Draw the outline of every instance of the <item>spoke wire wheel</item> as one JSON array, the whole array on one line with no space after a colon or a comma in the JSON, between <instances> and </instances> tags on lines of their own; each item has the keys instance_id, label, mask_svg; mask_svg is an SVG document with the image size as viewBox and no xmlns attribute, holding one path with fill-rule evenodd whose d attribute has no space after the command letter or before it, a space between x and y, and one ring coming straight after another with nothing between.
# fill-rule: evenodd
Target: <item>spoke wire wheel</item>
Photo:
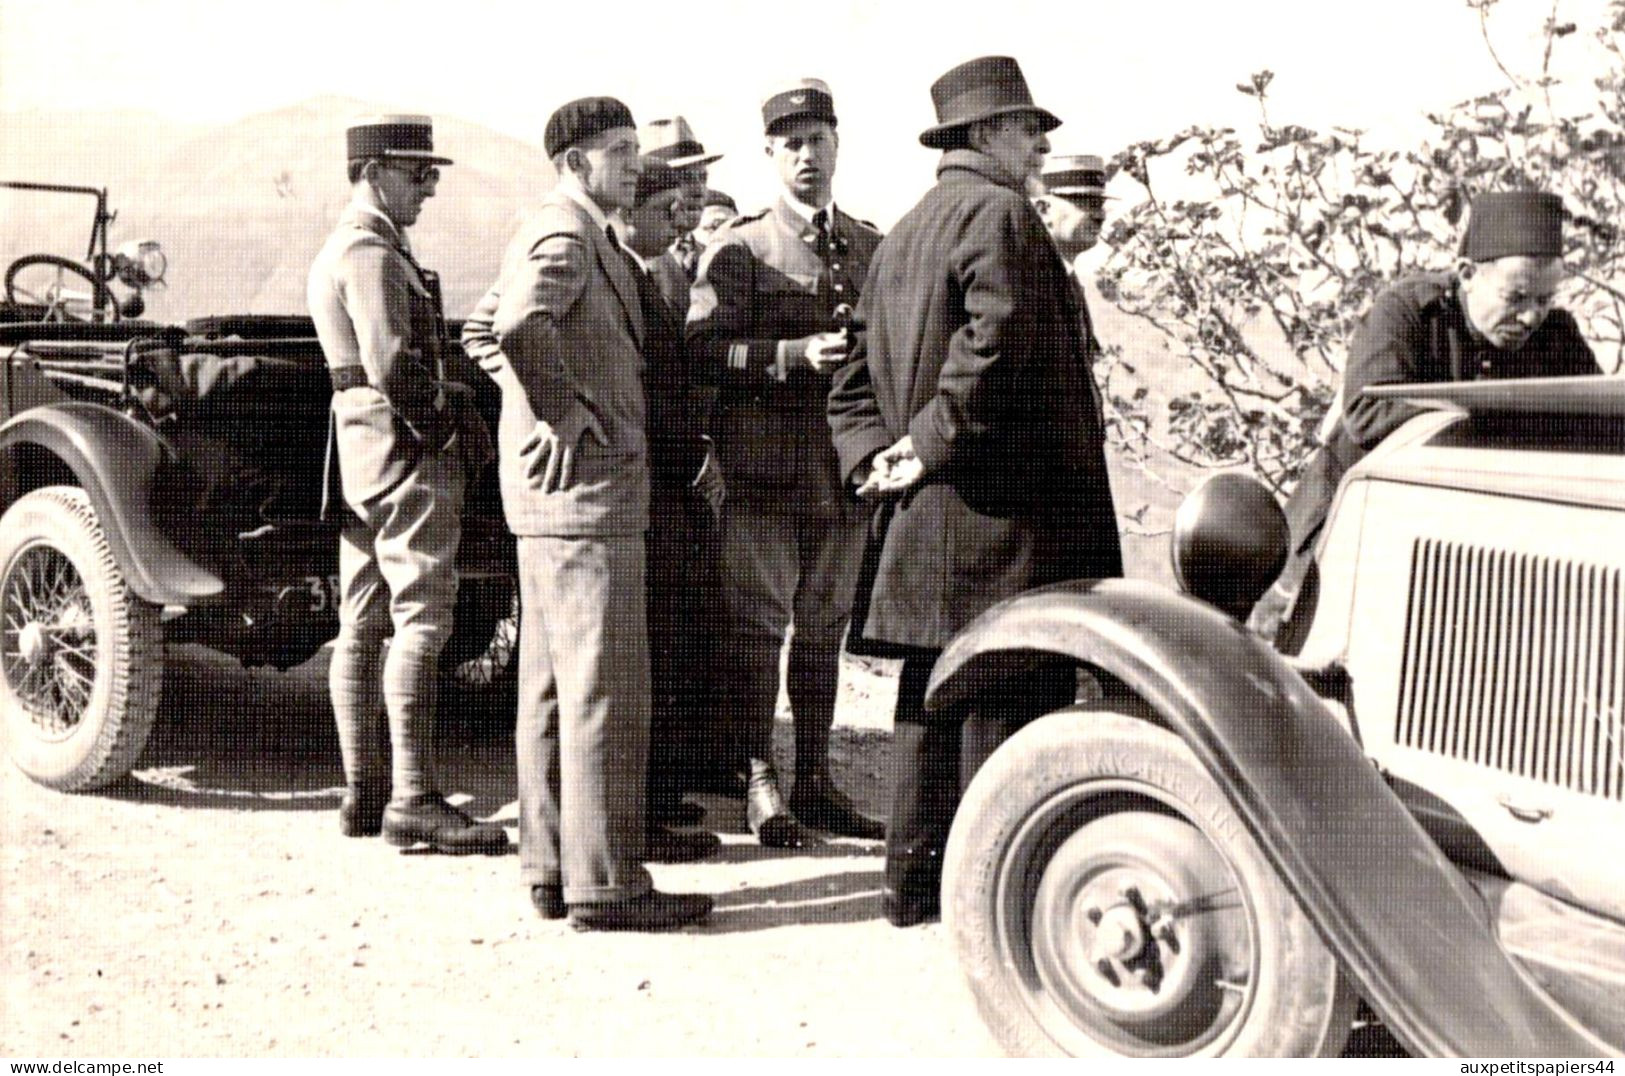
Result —
<instances>
[{"instance_id":1,"label":"spoke wire wheel","mask_svg":"<svg viewBox=\"0 0 1625 1076\"><path fill-rule=\"evenodd\" d=\"M1180 739L1140 718L1076 708L1037 721L1000 748L971 783L954 824L944 867L944 916L980 1011L995 1036L1010 1053L1088 1056L1305 1056L1339 1052L1351 1026L1356 997L1334 959L1207 773Z\"/></svg>"},{"instance_id":2,"label":"spoke wire wheel","mask_svg":"<svg viewBox=\"0 0 1625 1076\"><path fill-rule=\"evenodd\" d=\"M0 519L0 691L8 749L15 763L38 783L76 792L106 784L128 773L144 747L156 713L162 678L162 642L157 608L130 594L84 491L69 487L48 487L22 496Z\"/></svg>"}]
</instances>

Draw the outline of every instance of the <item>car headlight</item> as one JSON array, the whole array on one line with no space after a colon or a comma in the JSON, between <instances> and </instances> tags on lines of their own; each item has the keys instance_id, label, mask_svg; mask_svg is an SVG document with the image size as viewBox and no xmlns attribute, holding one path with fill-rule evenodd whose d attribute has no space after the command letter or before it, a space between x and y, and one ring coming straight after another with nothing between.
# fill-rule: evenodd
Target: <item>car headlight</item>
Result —
<instances>
[{"instance_id":1,"label":"car headlight","mask_svg":"<svg viewBox=\"0 0 1625 1076\"><path fill-rule=\"evenodd\" d=\"M162 282L167 268L167 259L158 242L151 240L132 240L119 245L114 256L115 273L120 281L133 288L146 288Z\"/></svg>"}]
</instances>

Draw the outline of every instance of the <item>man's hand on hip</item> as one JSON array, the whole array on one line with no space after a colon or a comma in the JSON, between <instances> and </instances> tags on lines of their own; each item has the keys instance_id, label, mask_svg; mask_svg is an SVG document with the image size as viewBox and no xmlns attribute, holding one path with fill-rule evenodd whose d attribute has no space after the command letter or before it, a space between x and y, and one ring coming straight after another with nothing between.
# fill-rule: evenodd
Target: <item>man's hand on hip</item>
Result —
<instances>
[{"instance_id":1,"label":"man's hand on hip","mask_svg":"<svg viewBox=\"0 0 1625 1076\"><path fill-rule=\"evenodd\" d=\"M592 436L602 447L607 447L608 441L597 419L585 405L578 403L554 425L540 420L520 451L520 455L525 465L525 474L532 487L544 493L558 492L568 488L573 481L577 454L584 436Z\"/></svg>"}]
</instances>

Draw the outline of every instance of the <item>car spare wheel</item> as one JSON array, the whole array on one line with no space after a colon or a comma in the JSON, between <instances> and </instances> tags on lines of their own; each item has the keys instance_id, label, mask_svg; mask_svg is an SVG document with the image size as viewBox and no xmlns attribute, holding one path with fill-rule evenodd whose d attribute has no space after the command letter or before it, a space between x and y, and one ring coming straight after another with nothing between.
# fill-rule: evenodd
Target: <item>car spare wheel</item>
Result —
<instances>
[{"instance_id":1,"label":"car spare wheel","mask_svg":"<svg viewBox=\"0 0 1625 1076\"><path fill-rule=\"evenodd\" d=\"M1039 720L1016 735L989 759L967 790L952 829L944 870L944 919L984 1020L1005 1049L1016 1055L1139 1056L1336 1056L1350 1032L1357 997L1343 972L1208 773L1180 738L1139 718L1073 707Z\"/></svg>"},{"instance_id":2,"label":"car spare wheel","mask_svg":"<svg viewBox=\"0 0 1625 1076\"><path fill-rule=\"evenodd\" d=\"M25 494L0 519L0 693L8 749L14 762L35 781L64 791L80 791L104 785L126 774L140 755L154 722L162 684L163 647L158 607L136 597L127 587L86 493L74 487L47 487Z\"/></svg>"}]
</instances>

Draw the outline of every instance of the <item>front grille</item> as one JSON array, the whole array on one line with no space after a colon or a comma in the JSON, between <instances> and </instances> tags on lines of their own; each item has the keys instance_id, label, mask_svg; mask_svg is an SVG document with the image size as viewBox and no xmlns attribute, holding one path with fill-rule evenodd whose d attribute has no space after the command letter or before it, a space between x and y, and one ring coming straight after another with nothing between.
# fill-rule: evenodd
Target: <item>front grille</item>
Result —
<instances>
[{"instance_id":1,"label":"front grille","mask_svg":"<svg viewBox=\"0 0 1625 1076\"><path fill-rule=\"evenodd\" d=\"M1419 539L1413 544L1395 739L1401 745L1482 765L1592 795L1625 800L1625 589L1620 568L1439 540Z\"/></svg>"}]
</instances>

